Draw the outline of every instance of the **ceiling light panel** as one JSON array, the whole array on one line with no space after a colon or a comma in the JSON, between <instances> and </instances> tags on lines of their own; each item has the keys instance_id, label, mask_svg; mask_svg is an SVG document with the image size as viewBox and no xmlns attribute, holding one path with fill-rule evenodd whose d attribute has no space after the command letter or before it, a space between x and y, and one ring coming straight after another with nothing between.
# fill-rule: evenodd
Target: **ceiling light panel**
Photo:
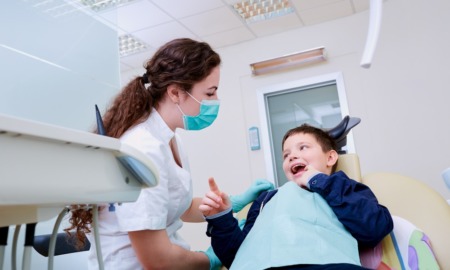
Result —
<instances>
[{"instance_id":1,"label":"ceiling light panel","mask_svg":"<svg viewBox=\"0 0 450 270\"><path fill-rule=\"evenodd\" d=\"M289 0L244 0L236 3L232 5L233 9L248 23L258 22L259 21L266 20L285 15L289 14L294 12L294 8L290 4Z\"/></svg>"},{"instance_id":2,"label":"ceiling light panel","mask_svg":"<svg viewBox=\"0 0 450 270\"><path fill-rule=\"evenodd\" d=\"M102 11L122 5L136 0L79 0L80 3L92 9L93 11L98 12Z\"/></svg>"},{"instance_id":3,"label":"ceiling light panel","mask_svg":"<svg viewBox=\"0 0 450 270\"><path fill-rule=\"evenodd\" d=\"M133 36L129 34L127 34L119 36L119 53L121 57L140 52L146 50L148 46L143 42L139 40Z\"/></svg>"}]
</instances>

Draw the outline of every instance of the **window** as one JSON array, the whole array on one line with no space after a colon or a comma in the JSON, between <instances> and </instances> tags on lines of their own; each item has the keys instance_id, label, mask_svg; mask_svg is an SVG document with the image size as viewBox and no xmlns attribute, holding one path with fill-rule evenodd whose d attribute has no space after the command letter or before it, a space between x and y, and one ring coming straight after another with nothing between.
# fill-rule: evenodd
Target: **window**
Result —
<instances>
[{"instance_id":1,"label":"window","mask_svg":"<svg viewBox=\"0 0 450 270\"><path fill-rule=\"evenodd\" d=\"M261 118L261 127L262 143L265 150L265 162L268 177L273 177L277 186L282 186L287 181L282 168L282 139L285 133L290 129L305 123L321 128L331 128L338 124L344 116L349 114L348 109L342 75L339 73L335 73L302 80L295 81L267 87L258 91L258 99ZM354 152L353 140L350 133L347 139L347 152ZM266 151L270 150L270 154Z\"/></svg>"}]
</instances>

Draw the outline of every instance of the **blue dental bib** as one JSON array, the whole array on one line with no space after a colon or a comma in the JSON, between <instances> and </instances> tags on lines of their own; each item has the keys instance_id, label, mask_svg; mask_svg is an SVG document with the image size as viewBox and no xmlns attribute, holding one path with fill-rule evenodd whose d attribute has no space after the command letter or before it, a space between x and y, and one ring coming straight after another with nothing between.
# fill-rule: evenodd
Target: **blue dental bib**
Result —
<instances>
[{"instance_id":1,"label":"blue dental bib","mask_svg":"<svg viewBox=\"0 0 450 270\"><path fill-rule=\"evenodd\" d=\"M341 263L360 264L357 242L339 221L334 213L327 203L319 194L302 189L295 182L288 182L282 186L274 197L264 207L251 230L240 247L232 264L230 270L255 270L267 268L301 264L318 264Z\"/></svg>"}]
</instances>

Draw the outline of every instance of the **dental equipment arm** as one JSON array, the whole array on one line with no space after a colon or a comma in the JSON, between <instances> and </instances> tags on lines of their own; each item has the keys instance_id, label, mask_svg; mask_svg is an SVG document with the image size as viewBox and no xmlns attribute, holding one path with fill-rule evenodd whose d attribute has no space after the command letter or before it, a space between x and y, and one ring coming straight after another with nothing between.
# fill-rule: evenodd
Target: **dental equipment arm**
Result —
<instances>
[{"instance_id":1,"label":"dental equipment arm","mask_svg":"<svg viewBox=\"0 0 450 270\"><path fill-rule=\"evenodd\" d=\"M383 0L370 0L370 16L368 32L366 43L364 51L360 65L364 68L370 68L372 61L373 56L378 39L381 25L382 15L382 4Z\"/></svg>"},{"instance_id":2,"label":"dental equipment arm","mask_svg":"<svg viewBox=\"0 0 450 270\"><path fill-rule=\"evenodd\" d=\"M8 226L14 224L27 224L47 220L57 216L64 206L74 204L99 204L111 202L128 202L136 200L142 188L154 186L158 183L158 171L151 161L142 153L136 149L124 144L116 139L85 132L42 123L0 114L0 161L2 165L0 172L0 178L3 184L0 193L2 200L0 207L0 226Z\"/></svg>"}]
</instances>

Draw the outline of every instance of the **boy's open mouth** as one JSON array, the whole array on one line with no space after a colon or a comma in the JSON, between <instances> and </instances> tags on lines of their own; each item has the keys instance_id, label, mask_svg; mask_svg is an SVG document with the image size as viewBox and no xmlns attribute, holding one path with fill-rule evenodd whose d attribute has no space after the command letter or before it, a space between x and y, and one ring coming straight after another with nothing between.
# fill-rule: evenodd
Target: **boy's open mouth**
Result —
<instances>
[{"instance_id":1,"label":"boy's open mouth","mask_svg":"<svg viewBox=\"0 0 450 270\"><path fill-rule=\"evenodd\" d=\"M291 167L291 171L294 175L298 173L299 171L303 171L306 166L307 165L303 164L299 163L300 164L296 164Z\"/></svg>"}]
</instances>

